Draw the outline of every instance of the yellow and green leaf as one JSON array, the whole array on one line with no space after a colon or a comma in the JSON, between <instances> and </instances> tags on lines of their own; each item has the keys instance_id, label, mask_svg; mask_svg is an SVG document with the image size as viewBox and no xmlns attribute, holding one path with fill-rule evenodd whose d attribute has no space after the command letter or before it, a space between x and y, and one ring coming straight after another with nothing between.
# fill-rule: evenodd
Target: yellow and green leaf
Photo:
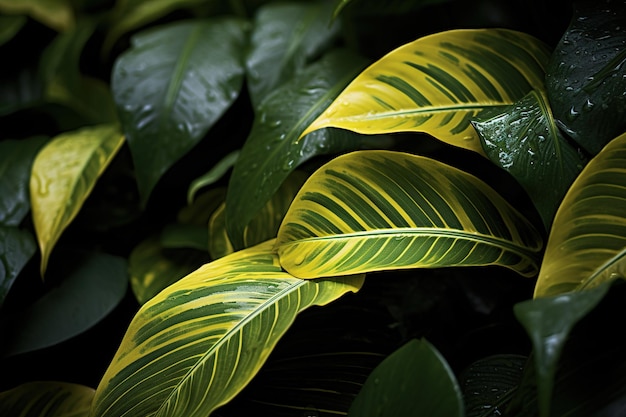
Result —
<instances>
[{"instance_id":1,"label":"yellow and green leaf","mask_svg":"<svg viewBox=\"0 0 626 417\"><path fill-rule=\"evenodd\" d=\"M106 125L88 127L61 134L47 143L37 155L32 166L30 182L30 195L33 220L41 253L41 271L42 277L45 272L51 251L63 232L79 212L83 204L93 189L98 179L124 143L124 136L120 133L118 125Z\"/></svg>"},{"instance_id":2,"label":"yellow and green leaf","mask_svg":"<svg viewBox=\"0 0 626 417\"><path fill-rule=\"evenodd\" d=\"M277 248L282 266L292 275L305 278L361 273L379 270L457 266L498 265L512 269L525 276L532 276L537 272L538 254L542 247L542 238L531 223L489 186L474 176L430 158L392 151L356 151L336 158L316 171L303 186L287 213L278 233Z\"/></svg>"},{"instance_id":3,"label":"yellow and green leaf","mask_svg":"<svg viewBox=\"0 0 626 417\"><path fill-rule=\"evenodd\" d=\"M326 127L333 127L351 130L365 134L374 134L411 131L427 133L452 145L483 153L480 142L470 120L485 110L512 104L533 89L544 90L545 70L550 54L545 44L532 36L511 30L497 29L458 29L426 36L392 51L362 72L301 135Z\"/></svg>"},{"instance_id":4,"label":"yellow and green leaf","mask_svg":"<svg viewBox=\"0 0 626 417\"><path fill-rule=\"evenodd\" d=\"M0 392L0 415L5 416L62 416L85 417L89 416L89 412L95 390L86 386L70 383L50 381L36 381L26 383L4 392Z\"/></svg>"},{"instance_id":5,"label":"yellow and green leaf","mask_svg":"<svg viewBox=\"0 0 626 417\"><path fill-rule=\"evenodd\" d=\"M356 292L363 283L363 276L315 280L300 280L283 271L273 250L274 239L230 255L205 265L162 291L146 303L134 317L120 346L97 389L92 414L101 417L114 416L183 415L187 417L208 416L214 409L227 402L243 389L263 365L277 342L291 325L299 312L310 306L326 304L351 291Z\"/></svg>"},{"instance_id":6,"label":"yellow and green leaf","mask_svg":"<svg viewBox=\"0 0 626 417\"><path fill-rule=\"evenodd\" d=\"M535 297L554 295L579 289L595 287L599 284L619 278L626 278L626 133L612 140L598 155L588 163L567 193L558 210L550 233L542 266L535 289Z\"/></svg>"}]
</instances>

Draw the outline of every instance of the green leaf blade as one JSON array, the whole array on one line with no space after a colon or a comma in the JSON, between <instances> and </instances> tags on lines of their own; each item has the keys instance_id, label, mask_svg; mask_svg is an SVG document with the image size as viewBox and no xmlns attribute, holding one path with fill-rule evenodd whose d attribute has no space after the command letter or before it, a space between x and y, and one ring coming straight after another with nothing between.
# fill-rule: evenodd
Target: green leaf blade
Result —
<instances>
[{"instance_id":1,"label":"green leaf blade","mask_svg":"<svg viewBox=\"0 0 626 417\"><path fill-rule=\"evenodd\" d=\"M282 266L292 274L304 278L359 273L387 269L497 264L514 269L521 274L530 276L537 272L537 253L542 247L541 238L530 223L491 188L476 178L457 169L428 158L391 151L357 151L334 159L311 176L297 195L279 230L277 246Z\"/></svg>"},{"instance_id":2,"label":"green leaf blade","mask_svg":"<svg viewBox=\"0 0 626 417\"><path fill-rule=\"evenodd\" d=\"M85 417L89 417L89 409L95 392L93 388L71 383L47 381L37 381L23 384L10 390L0 393L0 415L6 416L29 415L37 415Z\"/></svg>"},{"instance_id":3,"label":"green leaf blade","mask_svg":"<svg viewBox=\"0 0 626 417\"><path fill-rule=\"evenodd\" d=\"M271 250L273 240L228 256L204 266L161 292L145 304L132 322L120 347L98 387L92 413L100 416L145 415L161 414L168 415L205 416L237 394L253 377L265 361L275 344L291 324L298 312L312 305L322 305L334 300L346 292L359 290L363 277L351 277L344 280L323 280L316 282L299 280L282 271L276 256Z\"/></svg>"},{"instance_id":4,"label":"green leaf blade","mask_svg":"<svg viewBox=\"0 0 626 417\"><path fill-rule=\"evenodd\" d=\"M325 127L338 127L366 134L373 134L410 131L427 133L450 144L482 153L478 138L469 121L483 110L513 103L534 88L543 89L544 68L549 56L547 47L531 36L513 31L492 29L478 30L454 30L424 37L403 46L391 52L362 72L337 98L332 105L309 126L303 135Z\"/></svg>"}]
</instances>

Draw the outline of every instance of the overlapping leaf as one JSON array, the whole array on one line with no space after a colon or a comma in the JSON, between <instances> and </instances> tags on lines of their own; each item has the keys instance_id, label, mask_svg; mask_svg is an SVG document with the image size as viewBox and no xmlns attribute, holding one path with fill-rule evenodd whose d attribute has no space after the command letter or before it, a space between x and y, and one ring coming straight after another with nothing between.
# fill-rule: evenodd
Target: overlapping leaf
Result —
<instances>
[{"instance_id":1,"label":"overlapping leaf","mask_svg":"<svg viewBox=\"0 0 626 417\"><path fill-rule=\"evenodd\" d=\"M284 272L279 265L277 255L271 251L275 241L269 241L257 246L238 252L206 265L161 292L142 307L131 323L119 349L104 376L96 392L92 414L100 417L140 415L183 415L191 417L207 416L217 407L229 401L250 381L265 361L278 340L290 326L298 312L312 305L326 304L347 292L359 290L363 276L348 277L344 279L300 280Z\"/></svg>"},{"instance_id":2,"label":"overlapping leaf","mask_svg":"<svg viewBox=\"0 0 626 417\"><path fill-rule=\"evenodd\" d=\"M390 151L357 151L337 158L323 166L305 183L287 213L278 234L277 246L281 264L290 274L305 278L348 274L389 269L482 265L498 265L510 268L528 277L537 272L537 253L542 247L541 237L529 222L490 187L475 177L445 164L425 157Z\"/></svg>"},{"instance_id":3,"label":"overlapping leaf","mask_svg":"<svg viewBox=\"0 0 626 417\"><path fill-rule=\"evenodd\" d=\"M367 134L386 133L404 131L424 132L450 144L482 153L480 142L469 121L483 110L514 103L533 89L543 89L544 69L549 57L549 51L542 42L526 34L508 30L492 29L453 30L424 37L392 51L361 73L305 131L303 135L325 127L344 128Z\"/></svg>"},{"instance_id":4,"label":"overlapping leaf","mask_svg":"<svg viewBox=\"0 0 626 417\"><path fill-rule=\"evenodd\" d=\"M41 274L45 272L50 254L62 233L76 216L101 175L124 143L124 138L116 125L100 125L62 134L50 140L38 154L33 164L30 181L30 196L33 220L41 253Z\"/></svg>"},{"instance_id":5,"label":"overlapping leaf","mask_svg":"<svg viewBox=\"0 0 626 417\"><path fill-rule=\"evenodd\" d=\"M580 288L593 287L601 283L620 277L626 277L626 134L623 134L609 143L583 170L566 195L556 215L549 238L544 259L535 289L535 297L558 294Z\"/></svg>"}]
</instances>

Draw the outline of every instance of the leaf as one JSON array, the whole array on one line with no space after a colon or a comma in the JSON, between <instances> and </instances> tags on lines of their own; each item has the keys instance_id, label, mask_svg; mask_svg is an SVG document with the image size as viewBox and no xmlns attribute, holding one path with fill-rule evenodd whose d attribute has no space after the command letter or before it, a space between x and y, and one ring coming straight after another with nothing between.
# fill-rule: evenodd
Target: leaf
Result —
<instances>
[{"instance_id":1,"label":"leaf","mask_svg":"<svg viewBox=\"0 0 626 417\"><path fill-rule=\"evenodd\" d=\"M379 364L368 378L350 408L348 416L371 417L421 416L442 417L464 416L464 406L461 392L452 369L434 346L424 339L412 339L397 350Z\"/></svg>"},{"instance_id":2,"label":"leaf","mask_svg":"<svg viewBox=\"0 0 626 417\"><path fill-rule=\"evenodd\" d=\"M235 19L215 19L178 22L142 32L132 38L132 48L120 56L114 65L112 77L112 89L124 131L132 154L142 201L144 206L153 188L164 173L168 169L198 143L238 96L243 82L243 60L242 56L245 39L245 23Z\"/></svg>"},{"instance_id":3,"label":"leaf","mask_svg":"<svg viewBox=\"0 0 626 417\"><path fill-rule=\"evenodd\" d=\"M539 409L539 416L549 416L550 405L557 365L559 361L565 343L569 338L570 332L576 323L588 314L604 297L610 286L604 285L589 291L539 298L522 302L514 305L514 314L526 330L533 344L533 356L537 378Z\"/></svg>"},{"instance_id":4,"label":"leaf","mask_svg":"<svg viewBox=\"0 0 626 417\"><path fill-rule=\"evenodd\" d=\"M6 75L6 79L0 79L0 116L7 115L21 110L40 105L43 99L43 85L36 72L31 66L24 66L12 71ZM10 72L6 68L5 73Z\"/></svg>"},{"instance_id":5,"label":"leaf","mask_svg":"<svg viewBox=\"0 0 626 417\"><path fill-rule=\"evenodd\" d=\"M166 249L158 237L148 237L142 241L131 251L128 262L131 288L135 297L140 304L144 304L162 290L189 274L209 260L205 252L194 250L180 250Z\"/></svg>"},{"instance_id":6,"label":"leaf","mask_svg":"<svg viewBox=\"0 0 626 417\"><path fill-rule=\"evenodd\" d=\"M229 236L235 248L243 248L243 230L276 191L287 176L304 162L316 156L337 153L358 148L360 144L359 136L346 132L320 132L298 141L298 137L305 128L333 99L338 93L364 65L363 59L346 50L335 50L309 66L290 81L275 90L257 109L253 126L231 174L226 201L226 223Z\"/></svg>"},{"instance_id":7,"label":"leaf","mask_svg":"<svg viewBox=\"0 0 626 417\"><path fill-rule=\"evenodd\" d=\"M29 232L21 230L15 227L0 225L0 308L1 308L8 293L15 280L23 268L36 252L36 246L34 238Z\"/></svg>"},{"instance_id":8,"label":"leaf","mask_svg":"<svg viewBox=\"0 0 626 417\"><path fill-rule=\"evenodd\" d=\"M79 384L51 381L36 381L23 384L4 392L0 392L0 415L7 416L59 416L88 417L90 407L95 391L94 389Z\"/></svg>"},{"instance_id":9,"label":"leaf","mask_svg":"<svg viewBox=\"0 0 626 417\"><path fill-rule=\"evenodd\" d=\"M559 294L574 290L594 287L603 282L626 277L626 168L626 134L622 134L609 143L598 155L591 160L571 186L558 210L549 236L543 261L535 288L534 297L540 297Z\"/></svg>"},{"instance_id":10,"label":"leaf","mask_svg":"<svg viewBox=\"0 0 626 417\"><path fill-rule=\"evenodd\" d=\"M81 60L85 46L93 34L98 22L94 19L85 17L80 19L74 27L55 37L42 54L40 62L40 69L41 77L44 82L44 97L49 102L66 105L84 117L92 124L96 124L117 122L117 116L114 103L108 84L99 79L82 75L80 71Z\"/></svg>"},{"instance_id":11,"label":"leaf","mask_svg":"<svg viewBox=\"0 0 626 417\"><path fill-rule=\"evenodd\" d=\"M69 29L74 23L74 18L72 8L71 0L0 0L0 12L10 14L25 14L57 31L64 31Z\"/></svg>"},{"instance_id":12,"label":"leaf","mask_svg":"<svg viewBox=\"0 0 626 417\"><path fill-rule=\"evenodd\" d=\"M479 135L484 151L491 161L512 175L524 189L530 197L542 219L546 230L550 230L554 216L565 194L588 160L581 153L564 139L555 123L545 96L534 89L522 99L495 115L490 115L480 121L472 121L473 125Z\"/></svg>"},{"instance_id":13,"label":"leaf","mask_svg":"<svg viewBox=\"0 0 626 417\"><path fill-rule=\"evenodd\" d=\"M111 51L116 41L123 35L131 31L155 22L161 18L174 11L200 5L206 7L210 7L216 1L198 0L117 0L113 8L109 19L110 25L103 43L103 54L108 55Z\"/></svg>"},{"instance_id":14,"label":"leaf","mask_svg":"<svg viewBox=\"0 0 626 417\"><path fill-rule=\"evenodd\" d=\"M7 336L2 345L2 353L5 357L48 347L69 339L89 329L109 314L125 296L128 284L127 265L125 259L103 253L87 254L73 252L63 254L71 259L76 268L65 272L63 281L32 304L7 319L5 335Z\"/></svg>"},{"instance_id":15,"label":"leaf","mask_svg":"<svg viewBox=\"0 0 626 417\"><path fill-rule=\"evenodd\" d=\"M313 3L291 2L268 4L260 8L256 14L254 19L250 42L250 51L246 59L247 83L253 107L256 108L275 88L289 80L296 74L305 67L306 63L317 55L338 37L340 28L339 22L331 23L331 9L332 5L330 1L318 1Z\"/></svg>"},{"instance_id":16,"label":"leaf","mask_svg":"<svg viewBox=\"0 0 626 417\"><path fill-rule=\"evenodd\" d=\"M320 168L307 180L292 204L278 232L277 247L282 267L294 276L309 278L394 269L457 266L500 265L511 269L525 276L533 276L537 271L538 252L542 249L541 236L526 219L491 188L474 176L430 158L391 151L357 151L336 158Z\"/></svg>"},{"instance_id":17,"label":"leaf","mask_svg":"<svg viewBox=\"0 0 626 417\"><path fill-rule=\"evenodd\" d=\"M342 13L344 9L357 8L360 13L378 15L391 15L407 13L424 7L431 4L443 3L450 0L394 0L383 2L385 3L374 0L336 0L336 6L332 16L336 18Z\"/></svg>"},{"instance_id":18,"label":"leaf","mask_svg":"<svg viewBox=\"0 0 626 417\"><path fill-rule=\"evenodd\" d=\"M0 195L2 195L2 199L0 199L0 225L13 226L19 226L30 210L29 192L29 188L28 184L30 176L31 167L36 154L46 141L47 137L32 137L27 139L17 140L6 139L0 142Z\"/></svg>"},{"instance_id":19,"label":"leaf","mask_svg":"<svg viewBox=\"0 0 626 417\"><path fill-rule=\"evenodd\" d=\"M202 188L215 183L220 179L230 170L237 160L240 152L239 149L231 152L224 157L210 170L207 173L196 179L190 184L188 191L187 198L188 204L192 203L197 192Z\"/></svg>"},{"instance_id":20,"label":"leaf","mask_svg":"<svg viewBox=\"0 0 626 417\"><path fill-rule=\"evenodd\" d=\"M421 38L396 49L371 65L351 82L335 100L301 135L304 136L316 130L327 127L347 129L366 134L401 132L423 132L452 145L482 153L481 144L469 121L484 110L512 104L533 89L543 89L544 68L549 56L548 48L540 41L527 34L503 29L463 29L443 32Z\"/></svg>"},{"instance_id":21,"label":"leaf","mask_svg":"<svg viewBox=\"0 0 626 417\"><path fill-rule=\"evenodd\" d=\"M25 24L27 22L27 18L24 16L0 16L0 46L6 43L12 39L21 29Z\"/></svg>"},{"instance_id":22,"label":"leaf","mask_svg":"<svg viewBox=\"0 0 626 417\"><path fill-rule=\"evenodd\" d=\"M547 67L546 82L548 96L555 116L559 123L574 140L594 156L612 139L626 130L626 95L617 93L626 91L626 14L626 4L618 1L602 3L586 0L575 2L573 14L570 25L558 43Z\"/></svg>"},{"instance_id":23,"label":"leaf","mask_svg":"<svg viewBox=\"0 0 626 417\"><path fill-rule=\"evenodd\" d=\"M60 134L47 143L37 155L33 164L29 187L33 220L41 253L41 274L44 275L50 254L62 233L77 215L101 175L124 143L124 138L115 125L98 125Z\"/></svg>"},{"instance_id":24,"label":"leaf","mask_svg":"<svg viewBox=\"0 0 626 417\"><path fill-rule=\"evenodd\" d=\"M362 284L363 276L332 280L305 281L297 279L282 271L275 254L271 251L274 241L272 240L205 265L162 291L143 306L133 319L119 348L97 389L92 414L102 417L128 415L184 415L188 417L207 416L216 408L227 402L244 388L261 367L278 341L290 326L299 312L310 306L327 304L349 291L356 292Z\"/></svg>"}]
</instances>

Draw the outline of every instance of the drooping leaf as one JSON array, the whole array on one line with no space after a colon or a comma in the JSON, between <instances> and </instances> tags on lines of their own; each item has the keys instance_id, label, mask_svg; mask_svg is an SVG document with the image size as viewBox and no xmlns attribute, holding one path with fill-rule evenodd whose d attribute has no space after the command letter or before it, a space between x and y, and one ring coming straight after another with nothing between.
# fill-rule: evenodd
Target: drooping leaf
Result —
<instances>
[{"instance_id":1,"label":"drooping leaf","mask_svg":"<svg viewBox=\"0 0 626 417\"><path fill-rule=\"evenodd\" d=\"M109 18L110 26L103 43L103 54L108 55L117 40L125 34L133 30L149 24L161 18L174 11L191 7L196 6L201 4L205 7L211 7L215 0L178 0L174 1L168 0L117 0Z\"/></svg>"},{"instance_id":2,"label":"drooping leaf","mask_svg":"<svg viewBox=\"0 0 626 417\"><path fill-rule=\"evenodd\" d=\"M359 290L363 280L363 276L354 276L343 279L299 280L281 270L276 254L272 252L272 240L205 265L162 291L143 306L132 321L118 351L100 383L96 393L92 414L104 417L128 414L137 415L184 415L188 417L207 416L216 408L227 402L246 386L263 364L279 339L290 326L298 313L309 306L327 304L347 292Z\"/></svg>"},{"instance_id":3,"label":"drooping leaf","mask_svg":"<svg viewBox=\"0 0 626 417\"><path fill-rule=\"evenodd\" d=\"M158 237L148 237L141 242L131 251L128 262L131 288L135 297L140 304L144 304L159 292L192 272L209 260L206 252L187 249L166 249Z\"/></svg>"},{"instance_id":4,"label":"drooping leaf","mask_svg":"<svg viewBox=\"0 0 626 417\"><path fill-rule=\"evenodd\" d=\"M303 132L303 136L321 128L332 127L347 129L366 134L401 132L424 132L450 144L482 153L480 141L469 121L484 110L514 103L533 89L543 89L544 69L549 57L548 47L532 36L515 31L498 29L463 29L442 32L424 37L394 50L370 66L351 82L328 108Z\"/></svg>"},{"instance_id":5,"label":"drooping leaf","mask_svg":"<svg viewBox=\"0 0 626 417\"><path fill-rule=\"evenodd\" d=\"M298 141L300 134L311 121L324 110L338 93L364 65L364 59L346 50L337 50L331 52L305 69L294 78L271 93L257 109L252 130L243 147L231 175L226 202L226 223L229 236L235 248L243 248L243 232L246 226L277 190L288 175L304 162L316 156L341 152L357 149L360 144L359 136L346 131L329 131L317 132Z\"/></svg>"},{"instance_id":6,"label":"drooping leaf","mask_svg":"<svg viewBox=\"0 0 626 417\"><path fill-rule=\"evenodd\" d=\"M546 230L550 230L554 216L566 192L587 161L581 152L564 139L555 123L545 96L534 89L522 99L495 115L491 115L473 123L483 145L483 149L491 161L511 174L522 186L530 197L542 219Z\"/></svg>"},{"instance_id":7,"label":"drooping leaf","mask_svg":"<svg viewBox=\"0 0 626 417\"><path fill-rule=\"evenodd\" d=\"M94 19L83 17L72 28L59 35L50 43L42 54L40 65L41 78L44 83L44 98L49 102L65 105L84 117L91 124L112 123L117 121L117 116L112 96L108 84L101 80L81 74L80 69L81 59L86 44L93 34L98 22Z\"/></svg>"},{"instance_id":8,"label":"drooping leaf","mask_svg":"<svg viewBox=\"0 0 626 417\"><path fill-rule=\"evenodd\" d=\"M574 182L564 198L554 220L547 244L544 258L535 288L535 297L559 294L573 290L593 287L601 283L619 278L626 278L626 134L623 134L609 143L603 150L590 161Z\"/></svg>"},{"instance_id":9,"label":"drooping leaf","mask_svg":"<svg viewBox=\"0 0 626 417\"><path fill-rule=\"evenodd\" d=\"M533 355L538 393L539 415L545 417L550 416L550 406L557 366L565 343L569 338L571 330L575 324L597 306L609 289L609 285L604 284L592 290L539 298L518 303L514 307L515 314L526 330L533 344Z\"/></svg>"},{"instance_id":10,"label":"drooping leaf","mask_svg":"<svg viewBox=\"0 0 626 417\"><path fill-rule=\"evenodd\" d=\"M63 255L71 257L76 269L67 270L63 281L25 309L7 318L3 336L7 336L1 346L3 356L10 356L51 346L71 338L89 329L109 314L125 296L128 285L127 265L125 259L104 253L84 254L74 252Z\"/></svg>"},{"instance_id":11,"label":"drooping leaf","mask_svg":"<svg viewBox=\"0 0 626 417\"><path fill-rule=\"evenodd\" d=\"M0 416L59 416L88 417L95 390L86 386L72 383L49 381L36 381L23 384L4 392L0 392Z\"/></svg>"},{"instance_id":12,"label":"drooping leaf","mask_svg":"<svg viewBox=\"0 0 626 417\"><path fill-rule=\"evenodd\" d=\"M464 417L464 405L462 395L453 371L435 347L425 340L412 339L380 363L368 378L353 403L348 413L348 417L395 417L399 416Z\"/></svg>"},{"instance_id":13,"label":"drooping leaf","mask_svg":"<svg viewBox=\"0 0 626 417\"><path fill-rule=\"evenodd\" d=\"M307 61L319 54L331 42L337 38L340 27L339 22L331 23L331 2L327 0L314 2L290 2L270 3L260 8L255 16L250 42L250 51L246 59L247 83L252 103L255 108L277 87L294 76L298 72L303 69Z\"/></svg>"},{"instance_id":14,"label":"drooping leaf","mask_svg":"<svg viewBox=\"0 0 626 417\"><path fill-rule=\"evenodd\" d=\"M426 157L391 151L357 151L336 158L320 168L307 180L288 211L278 233L277 246L281 264L290 274L304 278L349 274L391 269L483 265L501 265L526 276L533 276L537 271L538 253L542 247L541 236L525 218L489 186L477 178L456 168Z\"/></svg>"},{"instance_id":15,"label":"drooping leaf","mask_svg":"<svg viewBox=\"0 0 626 417\"><path fill-rule=\"evenodd\" d=\"M494 417L504 415L508 404L520 383L527 360L525 356L510 354L496 354L478 360L470 364L459 376L459 383L464 396L466 411L466 417Z\"/></svg>"},{"instance_id":16,"label":"drooping leaf","mask_svg":"<svg viewBox=\"0 0 626 417\"><path fill-rule=\"evenodd\" d=\"M243 53L245 37L245 22L232 18L201 20L177 22L142 32L132 38L132 47L118 58L113 69L112 86L114 97L133 157L141 197L145 205L153 188L164 173L202 139L210 127L223 115L239 94L243 81Z\"/></svg>"},{"instance_id":17,"label":"drooping leaf","mask_svg":"<svg viewBox=\"0 0 626 417\"><path fill-rule=\"evenodd\" d=\"M45 272L50 254L62 233L77 215L101 175L124 143L124 138L116 125L99 125L61 134L53 138L40 150L33 163L29 186L33 220L41 253L41 275Z\"/></svg>"},{"instance_id":18,"label":"drooping leaf","mask_svg":"<svg viewBox=\"0 0 626 417\"><path fill-rule=\"evenodd\" d=\"M25 14L57 31L63 31L69 29L74 23L74 18L71 0L0 0L0 12L11 14Z\"/></svg>"},{"instance_id":19,"label":"drooping leaf","mask_svg":"<svg viewBox=\"0 0 626 417\"><path fill-rule=\"evenodd\" d=\"M33 236L28 232L15 227L0 225L0 308L1 308L8 293L15 280L23 268L36 252L36 244Z\"/></svg>"},{"instance_id":20,"label":"drooping leaf","mask_svg":"<svg viewBox=\"0 0 626 417\"><path fill-rule=\"evenodd\" d=\"M197 192L202 188L215 183L217 181L222 178L227 171L231 169L239 157L240 150L235 150L228 154L223 158L210 170L207 173L196 179L190 184L187 195L188 204L192 204L194 198Z\"/></svg>"},{"instance_id":21,"label":"drooping leaf","mask_svg":"<svg viewBox=\"0 0 626 417\"><path fill-rule=\"evenodd\" d=\"M0 46L13 38L20 30L24 25L27 21L26 16L15 15L11 16L0 16Z\"/></svg>"},{"instance_id":22,"label":"drooping leaf","mask_svg":"<svg viewBox=\"0 0 626 417\"><path fill-rule=\"evenodd\" d=\"M30 210L29 191L29 186L28 186L32 164L36 154L43 145L47 139L46 137L33 137L28 139L16 140L3 140L0 144L0 194L2 197L0 200L0 225L13 226L18 226L24 219L27 214Z\"/></svg>"},{"instance_id":23,"label":"drooping leaf","mask_svg":"<svg viewBox=\"0 0 626 417\"><path fill-rule=\"evenodd\" d=\"M620 93L626 90L626 4L622 1L606 1L580 0L574 3L574 11L570 25L558 44L547 67L546 82L547 92L555 117L559 123L575 141L593 155L597 154L609 141L626 130L626 95Z\"/></svg>"}]
</instances>

